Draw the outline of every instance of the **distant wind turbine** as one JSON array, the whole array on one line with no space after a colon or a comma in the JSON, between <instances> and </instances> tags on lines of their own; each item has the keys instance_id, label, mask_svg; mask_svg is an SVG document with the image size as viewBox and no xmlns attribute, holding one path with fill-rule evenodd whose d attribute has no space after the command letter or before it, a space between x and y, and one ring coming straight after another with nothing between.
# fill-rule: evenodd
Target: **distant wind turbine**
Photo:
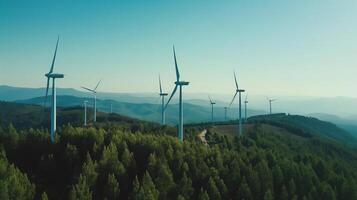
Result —
<instances>
[{"instance_id":1,"label":"distant wind turbine","mask_svg":"<svg viewBox=\"0 0 357 200\"><path fill-rule=\"evenodd\" d=\"M182 92L182 86L186 86L190 84L188 83L190 82L180 81L180 75L177 63L175 51L175 49L173 46L174 59L175 63L176 75L176 79L175 86L167 103L166 102L165 111L167 107L172 98L176 92L178 87L179 87L179 121L178 132L178 136L181 141L183 141L183 111Z\"/></svg>"},{"instance_id":2,"label":"distant wind turbine","mask_svg":"<svg viewBox=\"0 0 357 200\"><path fill-rule=\"evenodd\" d=\"M84 126L87 126L87 105L88 101L86 99L84 102Z\"/></svg>"},{"instance_id":3,"label":"distant wind turbine","mask_svg":"<svg viewBox=\"0 0 357 200\"><path fill-rule=\"evenodd\" d=\"M50 81L51 78L52 80L52 98L51 117L51 127L50 131L51 137L51 141L54 142L54 136L56 129L56 88L55 79L58 78L64 78L64 76L63 74L53 73L56 57L58 46L59 41L59 37L58 37L55 49L54 55L51 66L50 71L46 74L45 75L47 78L46 97L45 95L44 107L46 107L46 105L48 93Z\"/></svg>"},{"instance_id":4,"label":"distant wind turbine","mask_svg":"<svg viewBox=\"0 0 357 200\"><path fill-rule=\"evenodd\" d=\"M101 79L97 84L95 88L94 89L90 89L82 86L82 88L88 91L89 91L93 94L94 98L94 122L96 122L96 111L97 113L96 105L96 101L97 89L101 82Z\"/></svg>"},{"instance_id":5,"label":"distant wind turbine","mask_svg":"<svg viewBox=\"0 0 357 200\"><path fill-rule=\"evenodd\" d=\"M238 84L235 73L234 71L235 86L236 84L236 91L234 96L230 104L230 106L231 106L237 94L239 95L239 109L238 107L239 111L239 135L242 135L243 132L242 127L241 109L241 93L245 92L245 90L238 87Z\"/></svg>"},{"instance_id":6,"label":"distant wind turbine","mask_svg":"<svg viewBox=\"0 0 357 200\"><path fill-rule=\"evenodd\" d=\"M212 101L211 97L209 96L208 95L211 106L211 111L212 123L214 120L214 109L213 108L216 103Z\"/></svg>"},{"instance_id":7,"label":"distant wind turbine","mask_svg":"<svg viewBox=\"0 0 357 200\"><path fill-rule=\"evenodd\" d=\"M224 108L224 120L227 121L227 109L229 108L225 107Z\"/></svg>"},{"instance_id":8,"label":"distant wind turbine","mask_svg":"<svg viewBox=\"0 0 357 200\"><path fill-rule=\"evenodd\" d=\"M248 102L247 97L248 99L248 94L246 94L245 101L244 100L245 108L245 121L247 121L247 106Z\"/></svg>"},{"instance_id":9,"label":"distant wind turbine","mask_svg":"<svg viewBox=\"0 0 357 200\"><path fill-rule=\"evenodd\" d=\"M276 101L276 99L272 99L268 98L267 99L269 103L270 116L272 113L272 102Z\"/></svg>"},{"instance_id":10,"label":"distant wind turbine","mask_svg":"<svg viewBox=\"0 0 357 200\"><path fill-rule=\"evenodd\" d=\"M162 87L160 74L159 77L159 88L160 92L159 95L161 98L162 102L161 111L162 125L166 124L165 123L165 96L169 95L168 94L163 92Z\"/></svg>"}]
</instances>

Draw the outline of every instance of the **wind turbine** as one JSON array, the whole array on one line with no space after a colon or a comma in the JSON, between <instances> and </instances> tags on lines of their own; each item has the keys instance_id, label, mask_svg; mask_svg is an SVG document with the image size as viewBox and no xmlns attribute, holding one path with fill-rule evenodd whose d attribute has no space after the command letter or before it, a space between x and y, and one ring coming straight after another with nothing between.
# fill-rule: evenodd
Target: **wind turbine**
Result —
<instances>
[{"instance_id":1,"label":"wind turbine","mask_svg":"<svg viewBox=\"0 0 357 200\"><path fill-rule=\"evenodd\" d=\"M167 96L168 94L163 92L161 82L161 78L159 74L159 89L160 91L159 96L161 97L162 103L161 109L162 125L166 124L165 123L165 99L164 101L166 95Z\"/></svg>"},{"instance_id":2,"label":"wind turbine","mask_svg":"<svg viewBox=\"0 0 357 200\"><path fill-rule=\"evenodd\" d=\"M47 77L47 81L46 94L44 105L46 107L47 98L48 94L49 85L50 83L50 79L52 79L52 98L51 117L51 127L50 131L51 137L51 141L54 142L54 136L56 129L56 88L55 79L58 78L64 78L64 75L62 74L57 73L53 73L54 65L55 63L58 46L59 40L59 35L58 37L55 49L54 55L51 66L50 71L46 74L44 75Z\"/></svg>"},{"instance_id":3,"label":"wind turbine","mask_svg":"<svg viewBox=\"0 0 357 200\"><path fill-rule=\"evenodd\" d=\"M242 135L242 125L241 110L241 93L245 92L245 90L244 89L240 89L238 86L238 84L235 73L234 71L234 76L236 88L236 91L234 96L230 104L230 106L231 106L237 94L239 95L239 109L238 107L239 113L239 135Z\"/></svg>"},{"instance_id":4,"label":"wind turbine","mask_svg":"<svg viewBox=\"0 0 357 200\"><path fill-rule=\"evenodd\" d=\"M267 99L269 103L270 115L272 114L272 102L276 101L276 99L272 99L268 98Z\"/></svg>"},{"instance_id":5,"label":"wind turbine","mask_svg":"<svg viewBox=\"0 0 357 200\"><path fill-rule=\"evenodd\" d=\"M245 103L245 121L247 121L247 106L248 102L247 97L248 99L248 93L245 98L244 105Z\"/></svg>"},{"instance_id":6,"label":"wind turbine","mask_svg":"<svg viewBox=\"0 0 357 200\"><path fill-rule=\"evenodd\" d=\"M176 56L175 52L175 48L173 46L174 59L175 63L176 75L176 79L175 86L167 103L166 104L165 109L166 109L169 103L176 92L178 87L179 87L179 121L178 132L178 136L181 141L183 141L183 112L182 93L182 86L186 86L190 84L188 83L190 82L180 81L180 75L177 64Z\"/></svg>"},{"instance_id":7,"label":"wind turbine","mask_svg":"<svg viewBox=\"0 0 357 200\"><path fill-rule=\"evenodd\" d=\"M84 102L84 126L87 126L87 105L88 101L86 99Z\"/></svg>"},{"instance_id":8,"label":"wind turbine","mask_svg":"<svg viewBox=\"0 0 357 200\"><path fill-rule=\"evenodd\" d=\"M225 107L224 108L224 118L226 122L227 120L227 109L229 108Z\"/></svg>"},{"instance_id":9,"label":"wind turbine","mask_svg":"<svg viewBox=\"0 0 357 200\"><path fill-rule=\"evenodd\" d=\"M82 88L86 90L91 92L93 94L94 98L94 122L96 122L96 110L97 112L96 105L96 101L97 89L101 82L101 79L97 84L95 88L94 89L90 89L82 86Z\"/></svg>"},{"instance_id":10,"label":"wind turbine","mask_svg":"<svg viewBox=\"0 0 357 200\"><path fill-rule=\"evenodd\" d=\"M211 107L211 111L212 123L214 120L214 112L212 111L214 111L213 107L216 103L212 101L212 100L210 96L208 96L210 101Z\"/></svg>"}]
</instances>

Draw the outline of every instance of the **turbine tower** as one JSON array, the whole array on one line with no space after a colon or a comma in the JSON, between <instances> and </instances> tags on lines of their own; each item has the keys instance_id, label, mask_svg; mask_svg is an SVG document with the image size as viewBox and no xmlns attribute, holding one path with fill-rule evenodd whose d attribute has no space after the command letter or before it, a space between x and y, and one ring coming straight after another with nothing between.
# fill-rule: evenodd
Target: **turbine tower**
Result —
<instances>
[{"instance_id":1,"label":"turbine tower","mask_svg":"<svg viewBox=\"0 0 357 200\"><path fill-rule=\"evenodd\" d=\"M270 112L269 112L271 116L272 112L272 102L276 101L276 99L272 99L268 98L267 99L269 103L269 108Z\"/></svg>"},{"instance_id":2,"label":"turbine tower","mask_svg":"<svg viewBox=\"0 0 357 200\"><path fill-rule=\"evenodd\" d=\"M227 109L229 108L225 107L224 108L224 120L227 121Z\"/></svg>"},{"instance_id":3,"label":"turbine tower","mask_svg":"<svg viewBox=\"0 0 357 200\"><path fill-rule=\"evenodd\" d=\"M245 103L245 121L247 121L247 106L248 102L247 97L248 99L248 93L245 98L244 105Z\"/></svg>"},{"instance_id":4,"label":"turbine tower","mask_svg":"<svg viewBox=\"0 0 357 200\"><path fill-rule=\"evenodd\" d=\"M216 103L212 101L211 97L209 96L208 95L211 106L211 115L212 119L211 117L212 123L214 120L214 109L213 108Z\"/></svg>"},{"instance_id":5,"label":"turbine tower","mask_svg":"<svg viewBox=\"0 0 357 200\"><path fill-rule=\"evenodd\" d=\"M243 131L242 128L242 124L241 109L241 93L245 92L245 90L238 87L238 84L235 73L234 71L234 77L235 81L236 91L234 96L230 104L230 106L231 106L237 94L239 95L239 103L238 101L239 105L238 109L239 111L239 135L242 135Z\"/></svg>"},{"instance_id":6,"label":"turbine tower","mask_svg":"<svg viewBox=\"0 0 357 200\"><path fill-rule=\"evenodd\" d=\"M96 122L96 111L97 113L96 105L96 101L97 89L101 82L101 79L97 84L95 88L94 89L90 89L82 86L82 88L88 91L89 91L93 94L94 98L94 122Z\"/></svg>"},{"instance_id":7,"label":"turbine tower","mask_svg":"<svg viewBox=\"0 0 357 200\"><path fill-rule=\"evenodd\" d=\"M174 60L175 62L176 78L175 86L169 99L167 103L166 104L165 109L166 109L169 103L176 92L178 87L179 87L179 121L178 132L178 136L181 141L183 141L183 111L182 92L182 86L186 86L189 85L189 82L184 81L180 81L180 75L179 70L177 64L176 56L175 52L175 48L173 46Z\"/></svg>"},{"instance_id":8,"label":"turbine tower","mask_svg":"<svg viewBox=\"0 0 357 200\"><path fill-rule=\"evenodd\" d=\"M58 46L59 41L59 37L58 37L55 49L54 55L51 66L50 71L46 74L45 75L47 78L47 80L46 94L45 98L44 105L46 108L46 104L48 93L50 81L51 78L52 80L52 98L51 117L51 127L50 131L51 141L54 142L54 136L56 129L56 88L55 79L60 78L64 78L64 75L62 74L57 73L53 73L54 65L55 63Z\"/></svg>"},{"instance_id":9,"label":"turbine tower","mask_svg":"<svg viewBox=\"0 0 357 200\"><path fill-rule=\"evenodd\" d=\"M84 102L84 126L87 126L87 105L88 101L86 99Z\"/></svg>"},{"instance_id":10,"label":"turbine tower","mask_svg":"<svg viewBox=\"0 0 357 200\"><path fill-rule=\"evenodd\" d=\"M165 96L169 95L167 93L163 93L161 82L161 79L159 74L159 89L160 91L159 96L161 97L162 103L161 109L162 125L166 124L165 123L165 99L164 101L165 97Z\"/></svg>"}]
</instances>

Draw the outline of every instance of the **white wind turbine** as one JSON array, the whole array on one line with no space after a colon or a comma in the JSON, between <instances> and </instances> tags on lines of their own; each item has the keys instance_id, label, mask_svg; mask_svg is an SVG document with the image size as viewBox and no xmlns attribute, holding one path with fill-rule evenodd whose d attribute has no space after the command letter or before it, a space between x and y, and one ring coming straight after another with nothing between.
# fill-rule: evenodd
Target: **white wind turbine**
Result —
<instances>
[{"instance_id":1,"label":"white wind turbine","mask_svg":"<svg viewBox=\"0 0 357 200\"><path fill-rule=\"evenodd\" d=\"M245 108L245 121L247 121L247 106L248 102L247 97L248 99L248 94L246 94L245 101L244 100Z\"/></svg>"},{"instance_id":2,"label":"white wind turbine","mask_svg":"<svg viewBox=\"0 0 357 200\"><path fill-rule=\"evenodd\" d=\"M211 107L211 117L212 123L214 120L214 108L213 108L216 103L212 101L211 97L209 96L208 95Z\"/></svg>"},{"instance_id":3,"label":"white wind turbine","mask_svg":"<svg viewBox=\"0 0 357 200\"><path fill-rule=\"evenodd\" d=\"M84 102L84 126L87 126L87 105L88 101L86 99Z\"/></svg>"},{"instance_id":4,"label":"white wind turbine","mask_svg":"<svg viewBox=\"0 0 357 200\"><path fill-rule=\"evenodd\" d=\"M178 132L178 136L181 141L183 141L183 111L182 92L182 86L186 86L190 84L188 83L190 82L180 81L180 74L178 68L175 51L175 49L173 46L174 60L175 62L176 78L175 86L167 103L166 102L165 111L167 107L172 98L176 92L178 87L179 87L179 121Z\"/></svg>"},{"instance_id":5,"label":"white wind turbine","mask_svg":"<svg viewBox=\"0 0 357 200\"><path fill-rule=\"evenodd\" d=\"M227 111L228 107L224 107L224 120L227 121Z\"/></svg>"},{"instance_id":6,"label":"white wind turbine","mask_svg":"<svg viewBox=\"0 0 357 200\"><path fill-rule=\"evenodd\" d=\"M238 106L239 111L239 135L242 135L243 131L242 128L242 124L241 109L241 93L245 92L245 90L238 87L238 84L235 73L234 71L234 77L235 81L236 91L234 96L230 104L230 106L231 106L237 94L239 95L239 103L238 101L239 107Z\"/></svg>"},{"instance_id":7,"label":"white wind turbine","mask_svg":"<svg viewBox=\"0 0 357 200\"><path fill-rule=\"evenodd\" d=\"M64 78L64 75L62 74L57 73L53 73L54 66L56 58L57 50L59 41L59 37L58 37L55 50L54 55L51 66L50 71L46 74L45 75L47 78L47 80L46 94L44 104L45 108L47 99L49 86L50 82L50 79L52 79L52 98L51 117L51 127L50 131L51 141L54 142L54 136L56 129L56 88L55 79L60 78Z\"/></svg>"},{"instance_id":8,"label":"white wind turbine","mask_svg":"<svg viewBox=\"0 0 357 200\"><path fill-rule=\"evenodd\" d=\"M272 113L272 102L276 101L276 99L272 99L268 98L267 99L269 103L269 110L270 116Z\"/></svg>"},{"instance_id":9,"label":"white wind turbine","mask_svg":"<svg viewBox=\"0 0 357 200\"><path fill-rule=\"evenodd\" d=\"M94 89L90 89L82 86L82 88L86 90L91 92L93 94L94 100L94 122L96 122L96 111L97 113L96 105L96 101L97 89L101 82L101 79L97 84L95 88Z\"/></svg>"},{"instance_id":10,"label":"white wind turbine","mask_svg":"<svg viewBox=\"0 0 357 200\"><path fill-rule=\"evenodd\" d=\"M162 102L161 109L162 125L166 124L165 123L165 96L169 95L168 94L163 92L161 82L161 78L159 74L159 88L160 92L159 95L161 98Z\"/></svg>"}]
</instances>

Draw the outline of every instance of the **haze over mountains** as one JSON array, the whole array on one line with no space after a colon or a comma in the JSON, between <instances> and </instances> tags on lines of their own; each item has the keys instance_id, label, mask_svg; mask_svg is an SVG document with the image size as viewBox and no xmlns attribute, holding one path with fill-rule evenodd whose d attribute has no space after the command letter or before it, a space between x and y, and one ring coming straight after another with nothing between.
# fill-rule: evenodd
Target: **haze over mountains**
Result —
<instances>
[{"instance_id":1,"label":"haze over mountains","mask_svg":"<svg viewBox=\"0 0 357 200\"><path fill-rule=\"evenodd\" d=\"M317 113L319 113L318 118L326 116L322 118L336 119L338 117L339 121L348 122L357 122L357 98L345 97L302 97L280 96L273 96L278 100L273 105L273 113L281 112L313 116ZM99 92L98 94L98 99L106 100L112 100L129 103L140 104L160 104L158 93L121 93ZM4 85L0 85L0 100L7 101L13 101L24 100L44 96L45 92L45 88L37 88L15 87ZM266 113L268 108L268 104L264 95L249 95L249 102L248 107L256 111L261 114ZM188 93L184 95L185 103L206 107L210 106L207 93L198 93L192 94ZM60 96L72 96L86 98L91 98L90 94L86 92L71 88L58 88L56 93ZM227 94L210 94L219 107L228 106L233 95ZM176 98L173 98L173 103L177 102ZM329 115L331 117L325 117ZM332 115L336 115L333 118Z\"/></svg>"}]
</instances>

